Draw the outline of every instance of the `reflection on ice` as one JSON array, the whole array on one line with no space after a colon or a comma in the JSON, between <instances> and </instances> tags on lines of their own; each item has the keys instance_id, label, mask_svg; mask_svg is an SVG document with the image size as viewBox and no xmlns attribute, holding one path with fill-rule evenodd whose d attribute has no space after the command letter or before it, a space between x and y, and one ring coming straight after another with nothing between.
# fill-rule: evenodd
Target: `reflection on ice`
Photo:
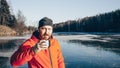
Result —
<instances>
[{"instance_id":1,"label":"reflection on ice","mask_svg":"<svg viewBox=\"0 0 120 68\"><path fill-rule=\"evenodd\" d=\"M12 68L10 65L10 61L9 61L11 56L13 53L13 51L14 53L17 48L18 50L18 47L21 43L25 41L24 39L18 39L10 40L2 39L4 40L0 39L0 68Z\"/></svg>"},{"instance_id":2,"label":"reflection on ice","mask_svg":"<svg viewBox=\"0 0 120 68\"><path fill-rule=\"evenodd\" d=\"M7 57L1 57L0 55L0 68L7 68L7 64L9 64L9 60L8 62L9 58Z\"/></svg>"},{"instance_id":3,"label":"reflection on ice","mask_svg":"<svg viewBox=\"0 0 120 68\"><path fill-rule=\"evenodd\" d=\"M88 68L105 68L103 67L107 68L116 67L120 67L120 62L119 64L120 60L120 54L113 51L109 51L108 49L108 51L104 50L104 47L98 48L91 45L93 44L82 44L80 41L78 42L67 41L69 42L67 43L64 41L61 42L65 42L60 45L62 45L62 49L65 59L65 60L67 64L66 63L67 68L74 68L72 67L77 68L77 67L81 68L79 67ZM110 47L108 48L113 48L111 47ZM120 52L120 49L119 50Z\"/></svg>"}]
</instances>

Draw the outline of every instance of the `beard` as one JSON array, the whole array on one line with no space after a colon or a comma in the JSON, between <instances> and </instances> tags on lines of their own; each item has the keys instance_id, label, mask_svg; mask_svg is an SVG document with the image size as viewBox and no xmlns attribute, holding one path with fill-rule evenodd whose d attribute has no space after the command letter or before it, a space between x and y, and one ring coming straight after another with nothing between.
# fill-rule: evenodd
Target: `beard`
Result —
<instances>
[{"instance_id":1,"label":"beard","mask_svg":"<svg viewBox=\"0 0 120 68\"><path fill-rule=\"evenodd\" d=\"M50 37L51 36L44 36L43 39L48 40Z\"/></svg>"},{"instance_id":2,"label":"beard","mask_svg":"<svg viewBox=\"0 0 120 68\"><path fill-rule=\"evenodd\" d=\"M45 40L47 40L52 36L50 35L44 34L46 35L42 35L41 38Z\"/></svg>"}]
</instances>

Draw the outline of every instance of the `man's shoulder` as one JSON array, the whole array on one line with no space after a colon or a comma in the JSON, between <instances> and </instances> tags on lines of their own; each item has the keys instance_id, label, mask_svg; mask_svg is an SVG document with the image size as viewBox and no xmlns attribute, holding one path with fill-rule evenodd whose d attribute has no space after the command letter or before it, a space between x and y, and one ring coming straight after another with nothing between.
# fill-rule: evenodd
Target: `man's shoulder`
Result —
<instances>
[{"instance_id":1,"label":"man's shoulder","mask_svg":"<svg viewBox=\"0 0 120 68\"><path fill-rule=\"evenodd\" d=\"M58 44L59 43L58 39L54 38L52 38L51 41Z\"/></svg>"},{"instance_id":2,"label":"man's shoulder","mask_svg":"<svg viewBox=\"0 0 120 68\"><path fill-rule=\"evenodd\" d=\"M59 41L55 38L52 38L52 40Z\"/></svg>"}]
</instances>

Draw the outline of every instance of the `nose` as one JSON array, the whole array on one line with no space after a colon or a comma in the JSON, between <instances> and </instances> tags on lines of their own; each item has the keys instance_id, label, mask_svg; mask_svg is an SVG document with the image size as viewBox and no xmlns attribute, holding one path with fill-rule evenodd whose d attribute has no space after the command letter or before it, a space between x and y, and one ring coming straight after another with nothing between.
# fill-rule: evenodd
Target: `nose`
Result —
<instances>
[{"instance_id":1,"label":"nose","mask_svg":"<svg viewBox=\"0 0 120 68\"><path fill-rule=\"evenodd\" d=\"M48 28L47 30L46 28L46 34L50 33L49 32Z\"/></svg>"}]
</instances>

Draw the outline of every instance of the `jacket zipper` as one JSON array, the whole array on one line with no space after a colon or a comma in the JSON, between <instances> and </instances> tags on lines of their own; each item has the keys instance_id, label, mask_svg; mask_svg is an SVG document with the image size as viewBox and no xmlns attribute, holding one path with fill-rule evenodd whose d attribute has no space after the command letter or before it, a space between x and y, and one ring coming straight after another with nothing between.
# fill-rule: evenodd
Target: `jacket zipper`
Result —
<instances>
[{"instance_id":1,"label":"jacket zipper","mask_svg":"<svg viewBox=\"0 0 120 68\"><path fill-rule=\"evenodd\" d=\"M53 68L52 59L51 55L50 48L49 49L48 47L49 56L51 67L52 68ZM50 47L50 40L49 42L49 47Z\"/></svg>"}]
</instances>

